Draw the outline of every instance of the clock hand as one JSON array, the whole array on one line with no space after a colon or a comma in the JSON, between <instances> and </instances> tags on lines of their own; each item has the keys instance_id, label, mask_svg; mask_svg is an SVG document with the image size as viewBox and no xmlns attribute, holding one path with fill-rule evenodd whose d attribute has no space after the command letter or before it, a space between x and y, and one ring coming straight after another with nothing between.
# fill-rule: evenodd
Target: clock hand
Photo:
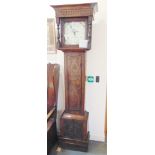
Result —
<instances>
[{"instance_id":1,"label":"clock hand","mask_svg":"<svg viewBox=\"0 0 155 155\"><path fill-rule=\"evenodd\" d=\"M74 35L75 36L78 31L75 30L73 31Z\"/></svg>"},{"instance_id":2,"label":"clock hand","mask_svg":"<svg viewBox=\"0 0 155 155\"><path fill-rule=\"evenodd\" d=\"M74 37L76 35L76 31L73 31Z\"/></svg>"}]
</instances>

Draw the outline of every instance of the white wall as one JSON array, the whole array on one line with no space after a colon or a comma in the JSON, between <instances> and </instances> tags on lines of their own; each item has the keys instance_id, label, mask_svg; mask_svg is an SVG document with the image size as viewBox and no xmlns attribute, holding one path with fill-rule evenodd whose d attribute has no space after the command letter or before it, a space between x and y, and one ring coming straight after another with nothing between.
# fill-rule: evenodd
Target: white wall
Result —
<instances>
[{"instance_id":1,"label":"white wall","mask_svg":"<svg viewBox=\"0 0 155 155\"><path fill-rule=\"evenodd\" d=\"M91 75L96 76L100 76L100 82L98 83L90 83L86 82L85 103L85 108L89 113L89 124L90 138L91 140L104 141L105 137L104 136L104 127L105 115L106 93L106 13L106 7L105 0L96 0L98 3L98 11L95 15L94 22L93 20L92 39L92 49L86 53L86 76ZM61 112L64 110L64 103L65 105L64 98L64 56L62 52L58 50L57 54L48 54L48 62L56 62L60 64L60 83L59 87L58 108L58 118L59 120ZM54 15L52 8L48 7L47 17L51 18L55 16ZM84 1L78 1L78 3L83 2L83 3L91 1L86 1L82 0ZM68 1L71 3L75 3L75 1L73 0ZM55 4L53 0L48 4ZM58 0L55 2L60 4ZM62 0L61 3L62 5Z\"/></svg>"}]
</instances>

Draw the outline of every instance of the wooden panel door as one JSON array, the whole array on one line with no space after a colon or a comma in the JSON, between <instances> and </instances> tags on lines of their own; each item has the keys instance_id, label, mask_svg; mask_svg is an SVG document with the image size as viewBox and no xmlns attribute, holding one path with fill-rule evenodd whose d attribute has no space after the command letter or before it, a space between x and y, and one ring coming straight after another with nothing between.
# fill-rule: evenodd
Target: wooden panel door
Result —
<instances>
[{"instance_id":1,"label":"wooden panel door","mask_svg":"<svg viewBox=\"0 0 155 155\"><path fill-rule=\"evenodd\" d=\"M85 79L85 53L74 53L68 52L66 53L65 54L65 94L66 110L67 112L76 113L84 113L84 103Z\"/></svg>"}]
</instances>

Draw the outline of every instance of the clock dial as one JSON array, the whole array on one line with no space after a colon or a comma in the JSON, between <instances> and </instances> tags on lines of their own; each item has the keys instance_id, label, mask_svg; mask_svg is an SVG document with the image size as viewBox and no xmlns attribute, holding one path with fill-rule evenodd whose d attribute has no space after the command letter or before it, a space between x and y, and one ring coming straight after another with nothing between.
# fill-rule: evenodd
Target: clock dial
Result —
<instances>
[{"instance_id":1,"label":"clock dial","mask_svg":"<svg viewBox=\"0 0 155 155\"><path fill-rule=\"evenodd\" d=\"M86 22L82 21L77 21L79 22L65 22L64 29L64 41L65 45L78 45L81 40L85 40L86 38Z\"/></svg>"}]
</instances>

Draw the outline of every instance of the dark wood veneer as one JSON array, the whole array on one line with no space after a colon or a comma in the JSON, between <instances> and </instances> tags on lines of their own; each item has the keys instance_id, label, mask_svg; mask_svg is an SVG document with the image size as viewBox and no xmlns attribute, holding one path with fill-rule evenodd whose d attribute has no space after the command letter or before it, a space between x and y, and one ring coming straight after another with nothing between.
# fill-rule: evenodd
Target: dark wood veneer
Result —
<instances>
[{"instance_id":1,"label":"dark wood veneer","mask_svg":"<svg viewBox=\"0 0 155 155\"><path fill-rule=\"evenodd\" d=\"M75 52L77 53L68 52L64 54L65 56L65 80L65 111L68 112L74 113L79 113L83 114L84 112L84 105L85 79L85 53L81 53Z\"/></svg>"}]
</instances>

